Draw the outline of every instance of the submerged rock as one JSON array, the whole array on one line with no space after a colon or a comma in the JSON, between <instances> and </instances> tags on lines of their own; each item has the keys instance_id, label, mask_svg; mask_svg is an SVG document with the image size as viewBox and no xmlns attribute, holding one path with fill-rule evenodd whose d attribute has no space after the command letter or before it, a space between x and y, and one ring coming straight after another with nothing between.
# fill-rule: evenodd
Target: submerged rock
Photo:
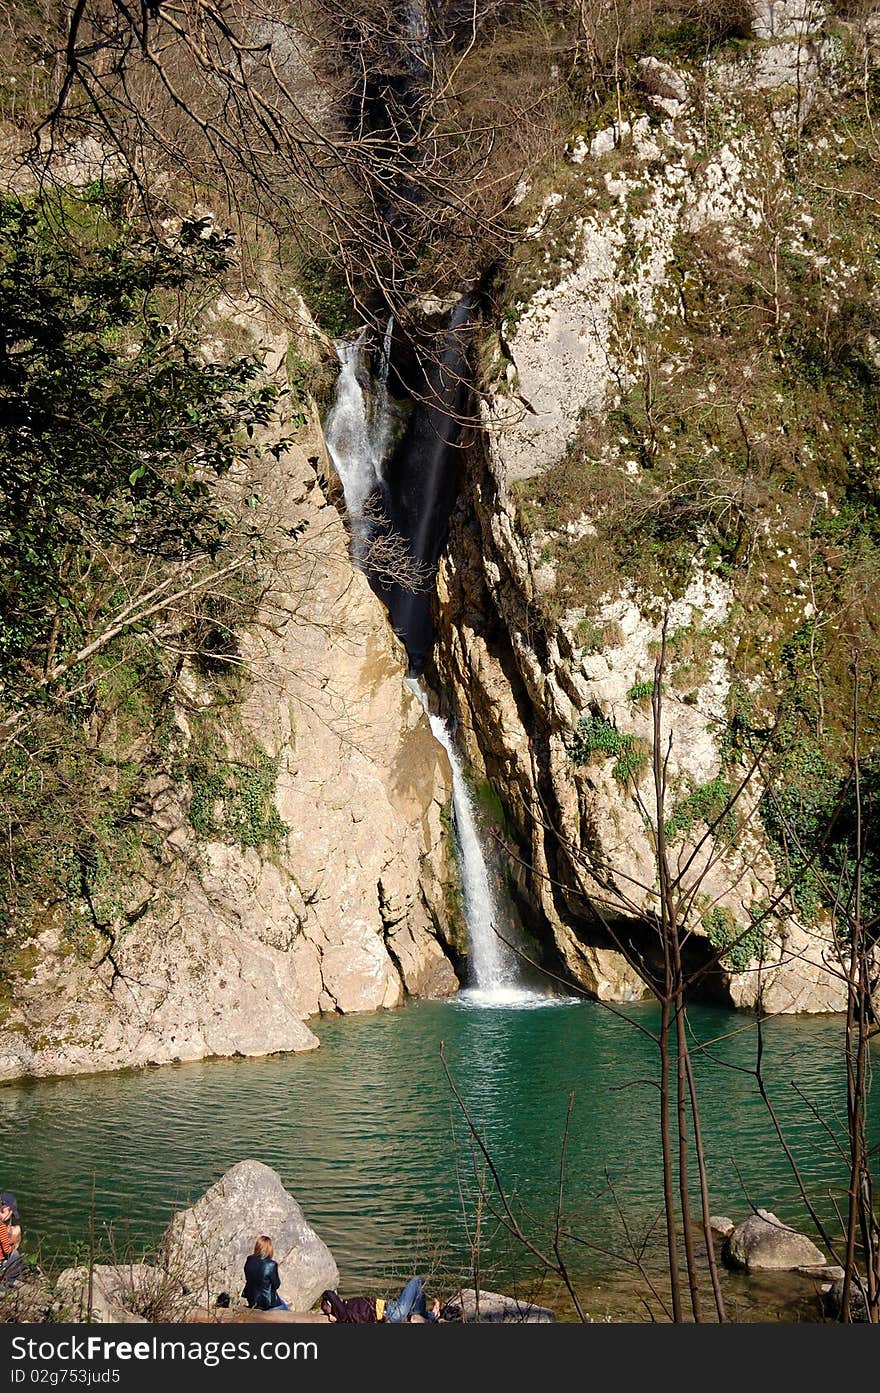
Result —
<instances>
[{"instance_id":1,"label":"submerged rock","mask_svg":"<svg viewBox=\"0 0 880 1393\"><path fill-rule=\"evenodd\" d=\"M831 1319L838 1320L841 1314L844 1279L842 1273L823 1293L823 1305L824 1313ZM853 1283L850 1296L850 1320L855 1323L866 1323L868 1319L867 1304L864 1293L858 1283Z\"/></svg>"},{"instance_id":2,"label":"submerged rock","mask_svg":"<svg viewBox=\"0 0 880 1393\"><path fill-rule=\"evenodd\" d=\"M844 1269L836 1264L830 1264L823 1266L804 1266L796 1270L803 1275L812 1277L824 1283L833 1283L844 1277Z\"/></svg>"}]
</instances>

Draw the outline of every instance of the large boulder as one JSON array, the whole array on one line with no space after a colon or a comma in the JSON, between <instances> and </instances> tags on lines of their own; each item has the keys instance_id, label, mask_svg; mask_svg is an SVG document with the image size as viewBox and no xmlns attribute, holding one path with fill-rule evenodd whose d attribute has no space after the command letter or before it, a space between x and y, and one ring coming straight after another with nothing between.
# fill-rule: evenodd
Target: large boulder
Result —
<instances>
[{"instance_id":1,"label":"large boulder","mask_svg":"<svg viewBox=\"0 0 880 1393\"><path fill-rule=\"evenodd\" d=\"M734 1229L725 1242L722 1252L723 1258L730 1268L751 1272L774 1271L789 1271L823 1267L827 1260L823 1254L809 1238L786 1225L770 1211L759 1209Z\"/></svg>"},{"instance_id":2,"label":"large boulder","mask_svg":"<svg viewBox=\"0 0 880 1393\"><path fill-rule=\"evenodd\" d=\"M306 1220L298 1202L285 1189L275 1170L257 1160L245 1160L231 1167L191 1208L174 1214L163 1241L162 1264L182 1280L193 1305L213 1307L220 1292L226 1291L236 1301L243 1287L245 1259L253 1252L256 1237L265 1234L272 1239L281 1282L280 1295L293 1310L308 1311L324 1289L338 1286L339 1271L330 1250Z\"/></svg>"}]
</instances>

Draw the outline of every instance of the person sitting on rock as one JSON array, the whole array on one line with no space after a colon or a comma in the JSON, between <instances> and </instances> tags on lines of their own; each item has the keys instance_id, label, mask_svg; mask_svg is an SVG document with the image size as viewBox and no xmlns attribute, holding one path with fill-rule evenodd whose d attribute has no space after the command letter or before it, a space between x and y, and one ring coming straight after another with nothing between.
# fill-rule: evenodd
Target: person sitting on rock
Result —
<instances>
[{"instance_id":1,"label":"person sitting on rock","mask_svg":"<svg viewBox=\"0 0 880 1393\"><path fill-rule=\"evenodd\" d=\"M335 1290L326 1290L321 1294L320 1309L331 1323L374 1323L378 1322L401 1323L408 1321L413 1323L436 1322L440 1312L440 1301L435 1298L430 1313L427 1309L424 1279L414 1276L405 1286L399 1296L387 1302L383 1299L364 1296L342 1299Z\"/></svg>"},{"instance_id":2,"label":"person sitting on rock","mask_svg":"<svg viewBox=\"0 0 880 1393\"><path fill-rule=\"evenodd\" d=\"M2 1192L0 1196L0 1285L9 1285L23 1275L24 1267L21 1256L18 1250L21 1237L16 1197L12 1192Z\"/></svg>"},{"instance_id":3,"label":"person sitting on rock","mask_svg":"<svg viewBox=\"0 0 880 1393\"><path fill-rule=\"evenodd\" d=\"M279 1296L280 1279L277 1262L274 1261L274 1245L270 1236L262 1235L256 1238L253 1254L246 1259L244 1268L245 1284L242 1294L247 1301L249 1307L261 1310L289 1310L289 1306Z\"/></svg>"}]
</instances>

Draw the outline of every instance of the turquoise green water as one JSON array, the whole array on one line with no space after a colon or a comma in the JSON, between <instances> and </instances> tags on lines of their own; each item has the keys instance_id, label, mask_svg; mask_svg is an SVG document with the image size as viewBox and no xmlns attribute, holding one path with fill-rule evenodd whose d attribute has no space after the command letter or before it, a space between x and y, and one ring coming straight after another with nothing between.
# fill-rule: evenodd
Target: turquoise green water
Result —
<instances>
[{"instance_id":1,"label":"turquoise green water","mask_svg":"<svg viewBox=\"0 0 880 1393\"><path fill-rule=\"evenodd\" d=\"M71 1259L87 1239L90 1209L100 1238L110 1225L118 1247L157 1239L173 1210L192 1201L236 1161L252 1156L275 1167L339 1262L342 1290L369 1290L414 1267L448 1273L467 1268L478 1188L466 1128L440 1063L440 1048L497 1167L512 1205L532 1238L545 1237L556 1205L562 1138L569 1093L575 1094L568 1139L564 1203L571 1270L592 1290L607 1273L627 1273L620 1212L637 1237L657 1226L661 1208L655 1049L640 1031L595 1004L575 1003L532 1009L480 1009L461 1000L321 1023L322 1049L308 1055L208 1063L0 1088L0 1123L5 1141L2 1185L17 1190L28 1245L50 1262ZM714 1212L743 1218L752 1201L808 1229L791 1174L748 1070L754 1064L755 1030L750 1017L702 1007L691 1014L697 1058ZM847 1175L835 1139L842 1135L841 1019L828 1017L767 1021L765 1068L774 1102L816 1204L828 1215ZM481 1234L486 1274L508 1282L525 1275L530 1264L520 1248L512 1249L484 1203ZM629 1007L633 1019L653 1025L653 1007Z\"/></svg>"}]
</instances>

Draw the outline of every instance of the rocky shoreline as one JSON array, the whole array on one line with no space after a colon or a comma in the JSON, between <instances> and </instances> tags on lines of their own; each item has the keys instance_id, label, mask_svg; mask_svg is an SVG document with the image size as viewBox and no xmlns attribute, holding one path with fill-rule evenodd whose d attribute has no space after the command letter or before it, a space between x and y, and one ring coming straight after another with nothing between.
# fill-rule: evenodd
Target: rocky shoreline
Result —
<instances>
[{"instance_id":1,"label":"rocky shoreline","mask_svg":"<svg viewBox=\"0 0 880 1393\"><path fill-rule=\"evenodd\" d=\"M249 1158L233 1166L189 1208L174 1215L150 1258L68 1267L52 1279L38 1270L0 1295L0 1321L22 1323L72 1322L77 1323L327 1323L318 1305L321 1292L339 1287L340 1275L335 1258L271 1166ZM809 1280L816 1298L816 1320L833 1317L839 1305L844 1270L831 1264L811 1240L778 1219L770 1210L758 1209L738 1224L723 1216L710 1220L724 1266L732 1272ZM444 1322L528 1324L557 1322L555 1310L522 1297L463 1286L443 1295L441 1318ZM266 1311L249 1309L240 1293L245 1260L252 1251L256 1233L272 1235L281 1278L279 1293L290 1309Z\"/></svg>"}]
</instances>

